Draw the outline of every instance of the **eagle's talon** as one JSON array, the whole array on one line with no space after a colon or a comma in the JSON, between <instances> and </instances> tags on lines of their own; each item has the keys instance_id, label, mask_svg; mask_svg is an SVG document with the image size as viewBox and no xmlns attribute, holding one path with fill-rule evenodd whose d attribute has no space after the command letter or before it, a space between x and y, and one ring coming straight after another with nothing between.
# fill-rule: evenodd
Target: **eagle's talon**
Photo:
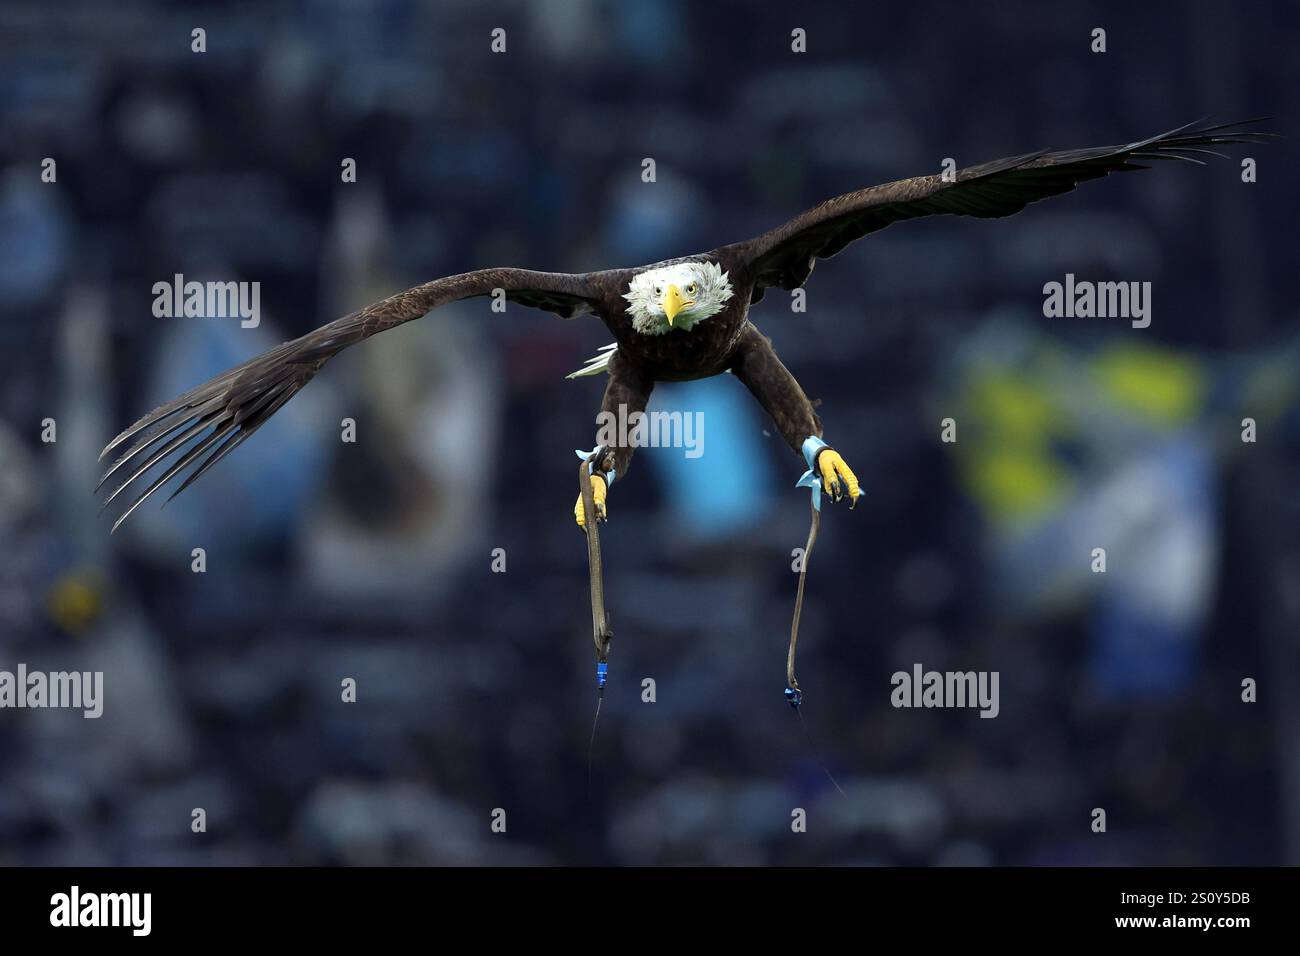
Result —
<instances>
[{"instance_id":1,"label":"eagle's talon","mask_svg":"<svg viewBox=\"0 0 1300 956\"><path fill-rule=\"evenodd\" d=\"M831 448L826 447L816 457L816 465L822 479L823 490L837 503L848 496L851 509L862 493L859 481L840 455Z\"/></svg>"},{"instance_id":2,"label":"eagle's talon","mask_svg":"<svg viewBox=\"0 0 1300 956\"><path fill-rule=\"evenodd\" d=\"M594 473L590 477L594 507L598 524L608 520L606 503L607 485L604 476ZM575 521L580 528L585 528L585 513L583 497L580 492L574 508Z\"/></svg>"}]
</instances>

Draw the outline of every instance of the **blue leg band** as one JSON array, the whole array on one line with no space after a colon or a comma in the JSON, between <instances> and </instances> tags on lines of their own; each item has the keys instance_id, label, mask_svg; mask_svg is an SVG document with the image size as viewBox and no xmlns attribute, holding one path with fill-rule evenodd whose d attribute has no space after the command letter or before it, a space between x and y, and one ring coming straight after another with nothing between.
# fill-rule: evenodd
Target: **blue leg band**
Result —
<instances>
[{"instance_id":1,"label":"blue leg band","mask_svg":"<svg viewBox=\"0 0 1300 956\"><path fill-rule=\"evenodd\" d=\"M829 447L822 439L815 436L810 436L803 442L802 452L809 469L802 475L795 487L807 487L811 489L812 503L815 510L820 511L820 505L822 482L816 472L815 463L818 453L822 450Z\"/></svg>"}]
</instances>

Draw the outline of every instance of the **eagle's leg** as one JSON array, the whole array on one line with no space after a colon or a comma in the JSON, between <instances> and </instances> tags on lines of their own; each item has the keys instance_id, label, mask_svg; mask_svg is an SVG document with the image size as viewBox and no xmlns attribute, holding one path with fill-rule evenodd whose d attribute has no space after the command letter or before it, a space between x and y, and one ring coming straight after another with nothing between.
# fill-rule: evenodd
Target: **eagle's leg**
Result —
<instances>
[{"instance_id":1,"label":"eagle's leg","mask_svg":"<svg viewBox=\"0 0 1300 956\"><path fill-rule=\"evenodd\" d=\"M630 425L626 425L633 413L644 412L654 384L651 376L627 363L618 351L609 362L609 379L602 403L597 430L597 446L606 448L610 454L602 456L601 469L592 469L593 504L597 512L597 520L602 521L607 519L606 500L609 487L615 479L626 475L634 449ZM580 528L586 525L582 498L580 494L574 508L575 519Z\"/></svg>"},{"instance_id":2,"label":"eagle's leg","mask_svg":"<svg viewBox=\"0 0 1300 956\"><path fill-rule=\"evenodd\" d=\"M823 491L837 502L848 496L852 508L862 493L859 481L842 457L822 439L821 421L803 390L773 350L770 341L751 325L744 332L733 355L731 370L751 391L773 420L783 437L794 451L803 455L809 468L797 485L811 488L814 508L820 510L820 497Z\"/></svg>"}]
</instances>

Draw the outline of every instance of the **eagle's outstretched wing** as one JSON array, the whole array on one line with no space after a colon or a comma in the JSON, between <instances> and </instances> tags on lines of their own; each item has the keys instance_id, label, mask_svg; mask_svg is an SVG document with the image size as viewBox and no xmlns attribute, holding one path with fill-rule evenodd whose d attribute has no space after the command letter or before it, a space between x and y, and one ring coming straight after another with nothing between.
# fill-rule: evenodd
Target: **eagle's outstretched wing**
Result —
<instances>
[{"instance_id":1,"label":"eagle's outstretched wing","mask_svg":"<svg viewBox=\"0 0 1300 956\"><path fill-rule=\"evenodd\" d=\"M119 481L104 503L105 507L130 488L130 503L114 524L113 531L154 492L188 468L193 468L171 495L175 496L237 447L297 393L331 357L351 345L453 301L503 291L508 300L554 312L566 319L598 307L602 300L600 273L576 275L501 268L482 270L438 279L396 294L259 355L151 411L109 443L100 455L101 460L117 449L126 447L98 483L96 492L116 474ZM140 479L164 462L165 468L148 486ZM168 457L184 451L173 463Z\"/></svg>"},{"instance_id":2,"label":"eagle's outstretched wing","mask_svg":"<svg viewBox=\"0 0 1300 956\"><path fill-rule=\"evenodd\" d=\"M754 301L761 297L762 287L798 288L807 279L816 259L832 257L850 243L870 233L906 219L941 214L994 218L1012 215L1031 203L1072 190L1079 183L1115 172L1146 169L1145 160L1179 160L1203 164L1198 155L1224 156L1210 147L1225 144L1265 142L1276 135L1246 129L1259 118L1234 123L1193 128L1194 124L1127 145L1058 151L1043 151L1002 159L957 171L949 182L940 175L923 176L870 187L830 199L762 235L729 248L747 263L756 287Z\"/></svg>"}]
</instances>

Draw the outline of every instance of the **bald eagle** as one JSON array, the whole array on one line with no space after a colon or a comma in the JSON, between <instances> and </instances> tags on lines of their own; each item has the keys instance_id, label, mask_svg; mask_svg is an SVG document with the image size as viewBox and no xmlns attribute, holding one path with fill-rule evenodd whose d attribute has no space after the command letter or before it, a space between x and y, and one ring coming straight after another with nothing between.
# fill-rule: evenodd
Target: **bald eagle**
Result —
<instances>
[{"instance_id":1,"label":"bald eagle","mask_svg":"<svg viewBox=\"0 0 1300 956\"><path fill-rule=\"evenodd\" d=\"M756 237L699 254L643 266L578 274L547 273L513 268L490 268L438 279L398 293L257 356L153 410L109 442L99 459L122 450L95 490L118 476L104 507L129 491L126 508L113 525L114 532L136 508L169 482L180 477L173 498L251 436L341 350L456 300L493 294L567 318L589 313L599 318L616 340L571 377L607 372L602 411L622 418L644 410L656 382L700 379L729 371L753 393L793 451L802 455L808 468L797 484L811 488L814 508L820 508L821 493L854 504L864 491L842 456L823 440L822 423L802 388L749 317L749 310L771 286L791 291L805 284L817 259L831 257L855 240L899 221L938 214L994 218L1015 214L1031 203L1070 191L1079 183L1117 172L1144 169L1146 160L1181 160L1204 165L1199 155L1223 156L1210 146L1264 142L1274 134L1252 131L1248 120L1214 127L1194 124L1126 145L1060 151L1044 150L963 169L952 175L928 175L877 185L835 197ZM629 440L592 457L591 483L597 520L605 520L608 485L626 475L635 448ZM176 452L184 452L149 481L145 476ZM579 525L586 523L581 495L573 511Z\"/></svg>"}]
</instances>

